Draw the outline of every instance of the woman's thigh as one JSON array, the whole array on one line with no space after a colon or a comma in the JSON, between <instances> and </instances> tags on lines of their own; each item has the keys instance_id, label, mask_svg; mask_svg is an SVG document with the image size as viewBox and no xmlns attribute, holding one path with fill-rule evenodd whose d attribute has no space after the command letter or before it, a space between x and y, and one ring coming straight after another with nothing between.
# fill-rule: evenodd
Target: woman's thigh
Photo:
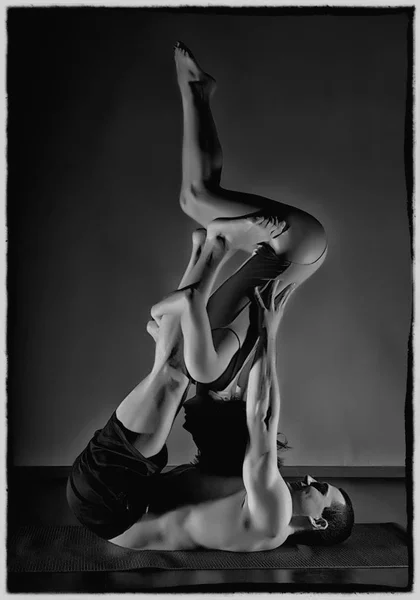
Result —
<instances>
[{"instance_id":1,"label":"woman's thigh","mask_svg":"<svg viewBox=\"0 0 420 600\"><path fill-rule=\"evenodd\" d=\"M238 191L228 190L220 187L200 185L192 185L181 193L181 206L184 212L202 226L206 228L214 219L223 218L235 218L261 214L265 217L273 217L286 223L286 230L273 241L273 247L278 255L290 261L305 264L311 264L320 258L326 247L327 241L324 229L317 219L308 213L292 206L261 196ZM247 248L250 253L254 248Z\"/></svg>"},{"instance_id":2,"label":"woman's thigh","mask_svg":"<svg viewBox=\"0 0 420 600\"><path fill-rule=\"evenodd\" d=\"M244 288L242 297L237 296L235 305L235 292L241 289L239 281L229 280L215 292L211 299L213 302L209 306L209 314L210 322L216 326L224 328L227 327L237 335L241 345L242 345L248 333L252 317L252 297L256 286L265 286L268 279L261 270L261 278L259 284L255 279L249 280L250 287L246 291ZM295 284L297 288L314 274L322 265L325 260L327 252L325 252L320 259L311 265L304 265L296 263L290 263L278 276L279 285L277 289L278 295L290 285ZM220 339L220 332L222 329L217 331ZM252 261L254 257L249 260ZM255 310L253 312L257 314Z\"/></svg>"},{"instance_id":3,"label":"woman's thigh","mask_svg":"<svg viewBox=\"0 0 420 600\"><path fill-rule=\"evenodd\" d=\"M204 227L207 227L210 222L217 218L235 218L262 212L272 215L280 216L285 215L292 210L292 207L258 195L238 191L230 190L217 186L208 186L202 184L198 185L192 185L182 191L181 198L181 207L185 213Z\"/></svg>"}]
</instances>

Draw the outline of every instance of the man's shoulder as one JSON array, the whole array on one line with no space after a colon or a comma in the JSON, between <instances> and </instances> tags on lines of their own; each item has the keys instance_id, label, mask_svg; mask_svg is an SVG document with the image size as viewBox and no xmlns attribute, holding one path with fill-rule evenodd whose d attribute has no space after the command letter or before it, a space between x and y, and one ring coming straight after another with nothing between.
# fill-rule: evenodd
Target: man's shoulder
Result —
<instances>
[{"instance_id":1,"label":"man's shoulder","mask_svg":"<svg viewBox=\"0 0 420 600\"><path fill-rule=\"evenodd\" d=\"M248 552L261 551L269 551L277 549L285 544L290 534L289 526L279 528L276 533L271 533L260 531L255 531L251 530L247 532L245 547L239 548Z\"/></svg>"}]
</instances>

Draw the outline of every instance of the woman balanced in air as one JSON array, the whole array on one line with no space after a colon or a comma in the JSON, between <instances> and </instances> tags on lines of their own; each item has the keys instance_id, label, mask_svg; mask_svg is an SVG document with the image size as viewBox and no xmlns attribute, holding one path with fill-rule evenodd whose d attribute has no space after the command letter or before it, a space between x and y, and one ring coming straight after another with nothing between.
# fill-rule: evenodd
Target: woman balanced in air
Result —
<instances>
[{"instance_id":1,"label":"woman balanced in air","mask_svg":"<svg viewBox=\"0 0 420 600\"><path fill-rule=\"evenodd\" d=\"M210 108L210 99L216 85L212 77L203 72L187 48L179 42L175 48L175 60L183 108L184 128L180 203L183 211L203 227L193 234L193 254L178 289L152 308L148 330L156 341L155 359L151 372L119 405L104 428L98 431L76 460L67 486L68 500L80 521L100 536L122 546L141 549L188 549L204 547L236 551L266 550L282 544L290 535L323 534L325 538L300 539L301 543L335 543L349 536L353 520L352 505L344 491L309 478L293 486L285 483L277 466L277 431L281 407L275 361L275 339L286 302L297 287L319 268L326 257L327 243L324 229L314 217L289 205L255 195L227 190L220 186L222 162L221 150ZM166 441L177 413L184 404L186 416L185 428L191 432L199 450L198 464L193 469L192 480L184 466L166 474L160 474L167 461ZM221 266L239 249L249 252L250 258L211 295L212 288ZM196 397L184 403L190 384L196 384Z\"/></svg>"},{"instance_id":2,"label":"woman balanced in air","mask_svg":"<svg viewBox=\"0 0 420 600\"><path fill-rule=\"evenodd\" d=\"M190 279L196 284L177 291L152 308L152 317L157 321L165 314L182 313L181 324L183 334L185 366L191 379L215 390L223 390L238 374L256 341L257 331L252 331L252 300L254 289L275 278L278 282L278 294L288 288L295 289L323 265L327 251L327 241L325 231L317 219L301 210L283 203L252 194L224 189L220 184L222 165L222 152L209 102L215 89L215 80L200 68L191 53L182 43L178 42L175 48L175 60L183 110L182 180L180 202L183 211L203 227L201 254L195 268L198 274L210 260L223 263L238 249L248 251L252 256L210 297L211 289L218 270L213 269L213 277L194 278L194 270Z\"/></svg>"}]
</instances>

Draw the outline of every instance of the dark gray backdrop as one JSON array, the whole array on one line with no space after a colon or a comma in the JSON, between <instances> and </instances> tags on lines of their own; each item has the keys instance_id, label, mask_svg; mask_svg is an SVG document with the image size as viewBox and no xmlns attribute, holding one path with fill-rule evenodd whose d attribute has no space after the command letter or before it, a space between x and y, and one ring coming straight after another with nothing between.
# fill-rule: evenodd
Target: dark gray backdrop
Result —
<instances>
[{"instance_id":1,"label":"dark gray backdrop","mask_svg":"<svg viewBox=\"0 0 420 600\"><path fill-rule=\"evenodd\" d=\"M8 369L10 456L16 465L68 465L152 364L153 344L144 329L151 305L176 286L189 255L193 223L182 213L177 200L180 182L181 108L172 61L172 46L178 38L187 43L220 85L213 106L225 155L224 186L258 193L302 207L317 216L327 228L330 250L323 268L297 292L288 308L281 335L279 365L283 397L281 428L294 448L286 456L287 465L402 465L404 461L404 415L408 338L411 315L411 266L404 161L404 138L407 66L407 16L403 14L307 14L296 9L295 14L228 14L111 9L24 8L8 10L8 152L9 324ZM193 446L178 420L169 440L171 464L189 459Z\"/></svg>"}]
</instances>

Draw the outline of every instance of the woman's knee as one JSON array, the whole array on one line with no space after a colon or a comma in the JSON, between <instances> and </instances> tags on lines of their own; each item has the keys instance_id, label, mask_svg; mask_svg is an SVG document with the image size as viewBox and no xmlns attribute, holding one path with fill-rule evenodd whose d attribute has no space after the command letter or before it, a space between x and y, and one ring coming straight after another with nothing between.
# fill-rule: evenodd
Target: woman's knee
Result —
<instances>
[{"instance_id":1,"label":"woman's knee","mask_svg":"<svg viewBox=\"0 0 420 600\"><path fill-rule=\"evenodd\" d=\"M198 186L191 183L182 185L179 197L179 202L182 210L189 216L191 216L190 212L193 211L194 204L197 202L199 193L198 190Z\"/></svg>"},{"instance_id":2,"label":"woman's knee","mask_svg":"<svg viewBox=\"0 0 420 600\"><path fill-rule=\"evenodd\" d=\"M315 218L308 214L303 213L293 216L288 223L288 229L286 234L289 238L289 248L287 252L287 258L292 262L305 265L309 265L318 261L325 252L327 247L327 238L325 230L321 223Z\"/></svg>"},{"instance_id":3,"label":"woman's knee","mask_svg":"<svg viewBox=\"0 0 420 600\"><path fill-rule=\"evenodd\" d=\"M182 186L179 197L180 206L184 213L204 227L207 227L208 223L213 219L207 215L207 207L208 191L205 184L202 182L193 182Z\"/></svg>"}]
</instances>

